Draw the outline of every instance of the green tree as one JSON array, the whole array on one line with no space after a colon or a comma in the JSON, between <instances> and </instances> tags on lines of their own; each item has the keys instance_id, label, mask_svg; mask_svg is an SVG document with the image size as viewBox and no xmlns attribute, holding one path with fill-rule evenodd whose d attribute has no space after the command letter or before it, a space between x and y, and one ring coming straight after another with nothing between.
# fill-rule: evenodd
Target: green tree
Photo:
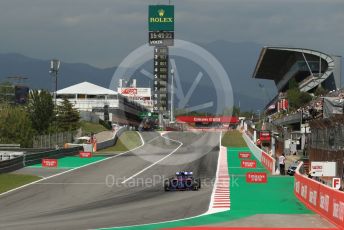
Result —
<instances>
[{"instance_id":1,"label":"green tree","mask_svg":"<svg viewBox=\"0 0 344 230\"><path fill-rule=\"evenodd\" d=\"M23 147L32 147L32 143L34 131L32 128L32 124L28 113L23 107L15 106L11 106L2 104L0 108L0 143L11 144L19 144Z\"/></svg>"},{"instance_id":2,"label":"green tree","mask_svg":"<svg viewBox=\"0 0 344 230\"><path fill-rule=\"evenodd\" d=\"M4 82L0 84L0 103L13 103L14 101L15 92L13 84L9 82Z\"/></svg>"},{"instance_id":3,"label":"green tree","mask_svg":"<svg viewBox=\"0 0 344 230\"><path fill-rule=\"evenodd\" d=\"M251 110L252 111L244 111L240 113L241 118L242 117L251 118L257 115Z\"/></svg>"},{"instance_id":4,"label":"green tree","mask_svg":"<svg viewBox=\"0 0 344 230\"><path fill-rule=\"evenodd\" d=\"M53 122L55 117L54 106L53 100L51 94L48 92L43 90L41 91L33 90L35 91L30 92L30 100L28 108L29 113L33 128L38 134L42 134L46 133Z\"/></svg>"},{"instance_id":5,"label":"green tree","mask_svg":"<svg viewBox=\"0 0 344 230\"><path fill-rule=\"evenodd\" d=\"M79 124L80 117L79 113L73 106L69 101L67 98L64 98L61 104L61 105L58 106L57 121L58 126L60 131L72 131L77 130L80 126L80 122Z\"/></svg>"},{"instance_id":6,"label":"green tree","mask_svg":"<svg viewBox=\"0 0 344 230\"><path fill-rule=\"evenodd\" d=\"M290 90L291 89L298 89L299 85L298 87L298 83L294 77L289 81L288 85Z\"/></svg>"},{"instance_id":7,"label":"green tree","mask_svg":"<svg viewBox=\"0 0 344 230\"><path fill-rule=\"evenodd\" d=\"M240 108L236 106L233 106L232 112L232 116L234 116L239 117L240 115Z\"/></svg>"},{"instance_id":8,"label":"green tree","mask_svg":"<svg viewBox=\"0 0 344 230\"><path fill-rule=\"evenodd\" d=\"M328 91L324 89L320 84L316 89L314 93L316 96L323 96L327 94L328 92Z\"/></svg>"},{"instance_id":9,"label":"green tree","mask_svg":"<svg viewBox=\"0 0 344 230\"><path fill-rule=\"evenodd\" d=\"M297 109L305 105L311 101L312 99L311 95L310 95L306 92L302 92L298 89L300 88L292 88L287 91L287 96L289 104L289 105L291 108L292 109Z\"/></svg>"}]
</instances>

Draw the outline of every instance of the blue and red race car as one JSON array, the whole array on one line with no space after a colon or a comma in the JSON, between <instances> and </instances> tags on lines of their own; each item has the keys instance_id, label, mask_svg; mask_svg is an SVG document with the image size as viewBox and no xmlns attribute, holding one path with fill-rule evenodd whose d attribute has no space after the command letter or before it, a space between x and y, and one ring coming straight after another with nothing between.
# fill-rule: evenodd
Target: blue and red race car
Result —
<instances>
[{"instance_id":1,"label":"blue and red race car","mask_svg":"<svg viewBox=\"0 0 344 230\"><path fill-rule=\"evenodd\" d=\"M181 171L180 172L176 172L176 175L173 177L169 179L164 182L164 187L165 191L180 191L191 190L196 191L201 188L201 181L198 177L197 179L193 177L193 172L189 172Z\"/></svg>"}]
</instances>

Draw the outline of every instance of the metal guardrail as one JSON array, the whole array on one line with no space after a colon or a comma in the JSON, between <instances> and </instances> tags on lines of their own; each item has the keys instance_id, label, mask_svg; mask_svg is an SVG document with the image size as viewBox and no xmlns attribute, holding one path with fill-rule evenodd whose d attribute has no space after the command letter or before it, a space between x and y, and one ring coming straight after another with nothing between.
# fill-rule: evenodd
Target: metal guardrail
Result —
<instances>
[{"instance_id":1,"label":"metal guardrail","mask_svg":"<svg viewBox=\"0 0 344 230\"><path fill-rule=\"evenodd\" d=\"M0 144L0 148L15 149L16 149L20 148L20 144Z\"/></svg>"},{"instance_id":2,"label":"metal guardrail","mask_svg":"<svg viewBox=\"0 0 344 230\"><path fill-rule=\"evenodd\" d=\"M43 158L60 158L66 156L77 155L82 148L80 147L75 147L73 148L61 149L35 153L27 153L22 156L15 158L10 160L0 161L0 173L10 172L24 167L26 166L35 164L40 163Z\"/></svg>"}]
</instances>

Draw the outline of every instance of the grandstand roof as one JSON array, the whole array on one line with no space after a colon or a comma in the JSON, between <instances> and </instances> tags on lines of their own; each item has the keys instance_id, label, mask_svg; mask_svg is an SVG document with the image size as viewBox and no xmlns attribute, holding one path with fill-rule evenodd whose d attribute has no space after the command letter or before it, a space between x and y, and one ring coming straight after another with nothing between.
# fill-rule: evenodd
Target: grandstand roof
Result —
<instances>
[{"instance_id":1,"label":"grandstand roof","mask_svg":"<svg viewBox=\"0 0 344 230\"><path fill-rule=\"evenodd\" d=\"M332 75L334 75L334 79L331 88L338 88L340 85L340 57L326 54L315 50L299 48L277 47L263 47L260 54L252 77L258 79L263 79L274 80L279 91L284 87L293 76L300 74L298 81L300 82L300 90L305 91L309 91L326 80Z\"/></svg>"},{"instance_id":2,"label":"grandstand roof","mask_svg":"<svg viewBox=\"0 0 344 230\"><path fill-rule=\"evenodd\" d=\"M94 95L117 95L117 92L88 82L84 82L74 85L68 87L57 91L57 94L60 95L75 94Z\"/></svg>"},{"instance_id":3,"label":"grandstand roof","mask_svg":"<svg viewBox=\"0 0 344 230\"><path fill-rule=\"evenodd\" d=\"M282 79L288 67L290 67L295 61L294 57L296 53L297 54L303 53L307 55L319 56L323 57L327 57L328 55L322 53L314 50L298 48L274 47L263 47L260 54L255 70L253 74L253 78L262 79L278 80Z\"/></svg>"}]
</instances>

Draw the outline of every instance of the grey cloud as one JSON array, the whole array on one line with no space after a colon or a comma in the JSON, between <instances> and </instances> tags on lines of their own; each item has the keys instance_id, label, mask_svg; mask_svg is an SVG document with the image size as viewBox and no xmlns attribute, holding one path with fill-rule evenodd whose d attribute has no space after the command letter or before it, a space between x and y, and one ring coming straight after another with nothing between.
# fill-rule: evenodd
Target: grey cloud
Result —
<instances>
[{"instance_id":1,"label":"grey cloud","mask_svg":"<svg viewBox=\"0 0 344 230\"><path fill-rule=\"evenodd\" d=\"M29 56L41 58L59 57L65 61L74 62L86 62L93 65L105 67L116 65L130 52L147 41L147 10L149 4L165 3L169 1L115 0L2 0L0 4L0 28L2 36L0 36L0 52L19 52ZM193 0L179 1L175 0L176 14L176 37L190 41L206 43L218 40L225 40L237 42L247 41L254 42L264 45L283 45L304 47L316 49L337 54L343 54L344 26L344 1L300 0L252 0L248 1L210 0Z\"/></svg>"}]
</instances>

